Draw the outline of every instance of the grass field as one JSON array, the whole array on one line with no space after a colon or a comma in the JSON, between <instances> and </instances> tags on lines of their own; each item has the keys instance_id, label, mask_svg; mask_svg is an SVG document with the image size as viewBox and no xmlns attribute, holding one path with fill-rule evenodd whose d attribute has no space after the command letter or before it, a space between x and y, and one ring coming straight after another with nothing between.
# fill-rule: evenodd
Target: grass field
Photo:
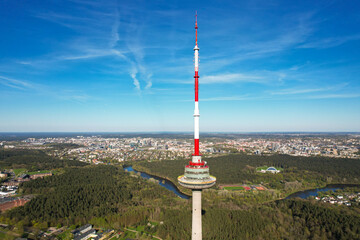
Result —
<instances>
[{"instance_id":1,"label":"grass field","mask_svg":"<svg viewBox=\"0 0 360 240\"><path fill-rule=\"evenodd\" d=\"M244 190L244 188L239 186L236 186L232 187L224 187L225 190L235 191L240 190Z\"/></svg>"},{"instance_id":2,"label":"grass field","mask_svg":"<svg viewBox=\"0 0 360 240\"><path fill-rule=\"evenodd\" d=\"M39 174L46 173L50 173L50 171L48 170L42 170L40 171L30 172L26 173L30 175Z\"/></svg>"},{"instance_id":3,"label":"grass field","mask_svg":"<svg viewBox=\"0 0 360 240\"><path fill-rule=\"evenodd\" d=\"M122 236L121 240L126 239L132 238L139 239L135 237L138 236L142 233L144 233L143 234L140 239L148 239L155 240L159 239L155 237L150 237L151 234L147 233L145 230L145 226L141 225L135 228L133 227L127 227L127 229L125 229L124 236ZM150 223L155 223L152 225L156 225L159 223L152 222Z\"/></svg>"},{"instance_id":4,"label":"grass field","mask_svg":"<svg viewBox=\"0 0 360 240\"><path fill-rule=\"evenodd\" d=\"M21 174L26 172L28 170L25 168L20 168L18 169L13 169L13 171L15 174L17 176Z\"/></svg>"},{"instance_id":5,"label":"grass field","mask_svg":"<svg viewBox=\"0 0 360 240\"><path fill-rule=\"evenodd\" d=\"M262 166L255 169L258 171L265 170L269 167L265 166Z\"/></svg>"}]
</instances>

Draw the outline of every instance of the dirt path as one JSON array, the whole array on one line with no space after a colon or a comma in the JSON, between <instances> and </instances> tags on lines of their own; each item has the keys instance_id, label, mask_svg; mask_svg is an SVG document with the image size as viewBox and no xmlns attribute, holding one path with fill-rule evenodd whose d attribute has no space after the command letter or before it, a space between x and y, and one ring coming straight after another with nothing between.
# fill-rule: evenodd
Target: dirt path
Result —
<instances>
[{"instance_id":1,"label":"dirt path","mask_svg":"<svg viewBox=\"0 0 360 240\"><path fill-rule=\"evenodd\" d=\"M139 231L134 230L126 228L124 228L125 230L130 231L135 233L139 233ZM151 236L154 238L161 240L164 240L162 238L155 236Z\"/></svg>"}]
</instances>

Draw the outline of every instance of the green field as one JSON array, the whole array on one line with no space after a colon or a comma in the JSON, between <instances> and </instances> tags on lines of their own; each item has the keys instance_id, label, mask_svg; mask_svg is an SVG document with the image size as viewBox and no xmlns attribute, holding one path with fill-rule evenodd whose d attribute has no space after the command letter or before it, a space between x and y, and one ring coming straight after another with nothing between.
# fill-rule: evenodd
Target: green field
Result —
<instances>
[{"instance_id":1,"label":"green field","mask_svg":"<svg viewBox=\"0 0 360 240\"><path fill-rule=\"evenodd\" d=\"M28 170L25 168L19 168L17 169L13 169L13 171L15 174L17 176L21 174L26 172Z\"/></svg>"},{"instance_id":2,"label":"green field","mask_svg":"<svg viewBox=\"0 0 360 240\"><path fill-rule=\"evenodd\" d=\"M240 186L236 186L232 187L224 187L224 190L236 191L239 190L244 190L244 188Z\"/></svg>"},{"instance_id":3,"label":"green field","mask_svg":"<svg viewBox=\"0 0 360 240\"><path fill-rule=\"evenodd\" d=\"M260 166L262 167L257 167L256 170L258 171L265 170L269 167L265 166Z\"/></svg>"},{"instance_id":4,"label":"green field","mask_svg":"<svg viewBox=\"0 0 360 240\"><path fill-rule=\"evenodd\" d=\"M50 173L52 171L46 170L42 170L40 171L29 172L26 174L30 175L39 174L47 173Z\"/></svg>"}]
</instances>

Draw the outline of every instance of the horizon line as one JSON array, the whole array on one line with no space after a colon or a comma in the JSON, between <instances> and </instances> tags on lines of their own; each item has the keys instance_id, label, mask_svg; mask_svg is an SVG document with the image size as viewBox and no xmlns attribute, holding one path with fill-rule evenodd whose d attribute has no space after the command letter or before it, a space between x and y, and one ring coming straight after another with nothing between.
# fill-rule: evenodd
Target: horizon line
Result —
<instances>
[{"instance_id":1,"label":"horizon line","mask_svg":"<svg viewBox=\"0 0 360 240\"><path fill-rule=\"evenodd\" d=\"M43 133L83 133L90 134L94 133L99 134L151 134L167 134L165 133L172 134L193 134L193 132L191 131L132 131L125 132L119 131L110 132L106 131L0 131L0 135L3 134L20 134ZM360 134L360 131L251 131L247 132L243 131L205 131L201 133L204 134L218 134L216 133L225 134L246 134L271 133L275 134L284 133L290 134L309 133L348 133L346 134L355 133Z\"/></svg>"}]
</instances>

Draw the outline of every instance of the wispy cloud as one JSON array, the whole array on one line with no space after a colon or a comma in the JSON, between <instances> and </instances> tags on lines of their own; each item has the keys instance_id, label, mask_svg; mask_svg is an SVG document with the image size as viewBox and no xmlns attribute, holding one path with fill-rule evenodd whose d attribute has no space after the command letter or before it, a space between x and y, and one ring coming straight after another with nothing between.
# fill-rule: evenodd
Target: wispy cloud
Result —
<instances>
[{"instance_id":1,"label":"wispy cloud","mask_svg":"<svg viewBox=\"0 0 360 240\"><path fill-rule=\"evenodd\" d=\"M134 71L136 71L135 74L139 73L139 75L143 81L147 84L145 86L145 90L151 88L152 84L152 73L149 71L144 62L145 53L145 49L142 44L141 39L142 31L142 27L137 23L133 23L130 28L129 27L126 34L125 43L126 47L129 51L128 57L128 61L131 65L134 70L133 70L131 74L133 79ZM136 85L137 90L141 90L140 83Z\"/></svg>"},{"instance_id":2,"label":"wispy cloud","mask_svg":"<svg viewBox=\"0 0 360 240\"><path fill-rule=\"evenodd\" d=\"M333 37L320 39L316 41L310 42L305 43L297 47L300 48L317 48L321 49L335 47L343 44L347 42L352 41L360 40L360 34L356 34L356 35L347 36Z\"/></svg>"},{"instance_id":3,"label":"wispy cloud","mask_svg":"<svg viewBox=\"0 0 360 240\"><path fill-rule=\"evenodd\" d=\"M122 6L120 13L118 6L103 4L94 4L98 7L96 11L85 8L80 8L82 12L82 17L73 17L75 16L55 12L36 14L36 17L70 28L79 33L81 37L73 38L57 52L52 53L50 56L45 56L50 62L65 61L86 61L98 58L107 57L113 58L113 60L128 64L129 72L129 76L133 81L134 87L137 91L141 91L142 87L141 81L145 81L144 89L150 89L152 86L152 77L153 73L148 69L144 60L146 53L142 41L142 30L141 15L137 18L128 17L130 11L125 11L128 7ZM93 4L86 1L74 1L81 5L89 5L93 6ZM36 64L36 60L31 62ZM114 66L114 61L110 64ZM41 59L38 63L42 62Z\"/></svg>"},{"instance_id":4,"label":"wispy cloud","mask_svg":"<svg viewBox=\"0 0 360 240\"><path fill-rule=\"evenodd\" d=\"M18 80L13 78L3 77L5 76L0 76L0 84L4 85L8 87L17 89L22 90L31 89L29 88L34 88L34 85L28 82L22 80Z\"/></svg>"},{"instance_id":5,"label":"wispy cloud","mask_svg":"<svg viewBox=\"0 0 360 240\"><path fill-rule=\"evenodd\" d=\"M68 14L64 14L52 12L47 12L45 13L38 13L34 14L35 17L51 22L55 23L68 28L75 30L83 30L89 27L90 26L85 24L85 23L89 23L90 18L85 17L81 17L73 16Z\"/></svg>"},{"instance_id":6,"label":"wispy cloud","mask_svg":"<svg viewBox=\"0 0 360 240\"><path fill-rule=\"evenodd\" d=\"M326 88L310 88L302 89L298 88L294 89L295 88L289 89L283 89L276 91L269 92L271 93L269 94L276 95L286 95L303 94L317 92L328 91L334 89L333 87L328 87Z\"/></svg>"},{"instance_id":7,"label":"wispy cloud","mask_svg":"<svg viewBox=\"0 0 360 240\"><path fill-rule=\"evenodd\" d=\"M261 94L257 96L244 95L240 96L223 96L208 98L200 98L200 101L238 101L257 100L271 100L284 101L288 101L289 99L290 98L274 98L274 96L263 94ZM360 98L360 94L354 93L341 93L337 94L336 93L332 94L311 95L301 96L297 96L291 99L297 99L295 100L306 99L311 99L315 100L326 99L339 99L356 98ZM192 100L186 100L189 101L194 101Z\"/></svg>"},{"instance_id":8,"label":"wispy cloud","mask_svg":"<svg viewBox=\"0 0 360 240\"><path fill-rule=\"evenodd\" d=\"M263 31L257 35L253 35L251 41L241 36L244 32L238 33L234 33L234 37L227 41L226 46L222 43L224 51L218 52L215 54L206 58L202 64L206 68L216 71L222 68L245 60L267 58L276 55L278 55L290 49L296 48L299 44L303 44L311 35L314 31L313 11L308 13L305 13L294 16L288 16L288 20L287 22ZM211 61L206 61L207 59L211 59ZM231 54L227 54L230 50Z\"/></svg>"},{"instance_id":9,"label":"wispy cloud","mask_svg":"<svg viewBox=\"0 0 360 240\"><path fill-rule=\"evenodd\" d=\"M206 101L241 101L250 100L261 99L265 97L258 97L260 96L255 97L247 95L240 95L238 96L222 96L207 98L202 98L200 97L199 99L201 102ZM195 101L192 99L189 99L185 100L179 100L182 102L188 102Z\"/></svg>"},{"instance_id":10,"label":"wispy cloud","mask_svg":"<svg viewBox=\"0 0 360 240\"><path fill-rule=\"evenodd\" d=\"M96 58L108 56L115 55L115 52L108 49L87 49L86 52L75 54L60 56L56 59L61 60L83 60Z\"/></svg>"},{"instance_id":11,"label":"wispy cloud","mask_svg":"<svg viewBox=\"0 0 360 240\"><path fill-rule=\"evenodd\" d=\"M247 95L243 95L245 96L229 96L221 97L205 98L200 98L201 101L239 101L250 100L259 99L259 97L250 97Z\"/></svg>"},{"instance_id":12,"label":"wispy cloud","mask_svg":"<svg viewBox=\"0 0 360 240\"><path fill-rule=\"evenodd\" d=\"M257 72L239 73L229 73L213 75L209 75L201 76L199 80L200 84L223 84L246 83L270 84L280 83L283 82L287 75L287 74L281 71L255 71ZM163 80L170 83L179 84L193 84L194 80L169 79L168 79Z\"/></svg>"},{"instance_id":13,"label":"wispy cloud","mask_svg":"<svg viewBox=\"0 0 360 240\"><path fill-rule=\"evenodd\" d=\"M61 93L63 94L59 94L55 95L56 98L73 102L80 103L80 104L85 103L92 98L90 96L86 94L82 94L76 93L71 94Z\"/></svg>"},{"instance_id":14,"label":"wispy cloud","mask_svg":"<svg viewBox=\"0 0 360 240\"><path fill-rule=\"evenodd\" d=\"M359 98L360 96L360 94L356 93L342 93L338 94L332 94L316 95L306 97L309 99L330 99L351 98Z\"/></svg>"},{"instance_id":15,"label":"wispy cloud","mask_svg":"<svg viewBox=\"0 0 360 240\"><path fill-rule=\"evenodd\" d=\"M64 90L54 89L42 84L36 83L29 81L21 80L7 77L3 76L0 76L0 85L3 85L17 90L24 91L30 91L34 94L39 95L48 96L53 98L65 100L79 103L83 103L90 99L91 98L89 95L85 94L80 91L76 90Z\"/></svg>"},{"instance_id":16,"label":"wispy cloud","mask_svg":"<svg viewBox=\"0 0 360 240\"><path fill-rule=\"evenodd\" d=\"M119 17L119 13L117 8L116 7L115 13L115 17L114 22L111 29L111 39L109 43L110 47L111 48L117 47L116 46L117 44L120 39L119 32L118 32L120 20Z\"/></svg>"},{"instance_id":17,"label":"wispy cloud","mask_svg":"<svg viewBox=\"0 0 360 240\"><path fill-rule=\"evenodd\" d=\"M141 90L140 83L136 76L137 72L137 69L134 67L133 67L131 72L130 73L131 78L133 79L133 83L134 85L136 90L139 91Z\"/></svg>"},{"instance_id":18,"label":"wispy cloud","mask_svg":"<svg viewBox=\"0 0 360 240\"><path fill-rule=\"evenodd\" d=\"M211 84L226 83L247 82L262 83L264 82L264 78L260 76L244 74L240 73L230 73L226 74L210 75L201 77L199 81L203 84ZM170 83L181 84L194 84L194 80L182 80L170 79L166 79L165 81Z\"/></svg>"},{"instance_id":19,"label":"wispy cloud","mask_svg":"<svg viewBox=\"0 0 360 240\"><path fill-rule=\"evenodd\" d=\"M310 63L308 60L307 62L303 64L299 64L295 65L288 69L291 71L298 71L298 70L303 68L309 65Z\"/></svg>"},{"instance_id":20,"label":"wispy cloud","mask_svg":"<svg viewBox=\"0 0 360 240\"><path fill-rule=\"evenodd\" d=\"M201 83L204 84L223 83L243 82L255 82L260 83L264 81L264 80L262 77L258 76L248 75L240 73L233 73L231 74L225 74L215 75L205 76L201 79Z\"/></svg>"}]
</instances>

